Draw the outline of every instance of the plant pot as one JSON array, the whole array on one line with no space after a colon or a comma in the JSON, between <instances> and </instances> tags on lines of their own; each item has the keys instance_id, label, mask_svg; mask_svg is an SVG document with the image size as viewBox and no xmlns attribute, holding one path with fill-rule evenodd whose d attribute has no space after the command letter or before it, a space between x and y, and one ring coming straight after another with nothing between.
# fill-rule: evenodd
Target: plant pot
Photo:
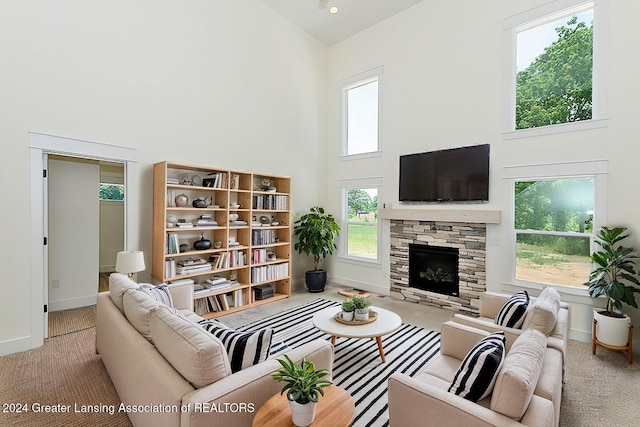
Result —
<instances>
[{"instance_id":1,"label":"plant pot","mask_svg":"<svg viewBox=\"0 0 640 427\"><path fill-rule=\"evenodd\" d=\"M342 319L346 321L353 321L354 317L354 311L352 311L348 312L343 310L342 313Z\"/></svg>"},{"instance_id":2,"label":"plant pot","mask_svg":"<svg viewBox=\"0 0 640 427\"><path fill-rule=\"evenodd\" d=\"M630 318L624 314L624 317L613 317L603 314L604 310L594 310L594 320L596 320L596 330L595 332L597 340L602 343L611 346L623 347L627 346L629 339L629 329L631 322Z\"/></svg>"},{"instance_id":3,"label":"plant pot","mask_svg":"<svg viewBox=\"0 0 640 427\"><path fill-rule=\"evenodd\" d=\"M289 401L292 416L292 420L294 425L300 427L304 427L308 426L313 423L315 417L315 413L317 402L312 402L305 404L300 404L294 401Z\"/></svg>"},{"instance_id":4,"label":"plant pot","mask_svg":"<svg viewBox=\"0 0 640 427\"><path fill-rule=\"evenodd\" d=\"M326 270L310 270L305 273L305 283L308 291L312 293L323 292L326 284L327 279L327 275Z\"/></svg>"},{"instance_id":5,"label":"plant pot","mask_svg":"<svg viewBox=\"0 0 640 427\"><path fill-rule=\"evenodd\" d=\"M371 310L367 307L368 308L360 309L355 309L355 320L358 321L365 321L369 319L369 310Z\"/></svg>"}]
</instances>

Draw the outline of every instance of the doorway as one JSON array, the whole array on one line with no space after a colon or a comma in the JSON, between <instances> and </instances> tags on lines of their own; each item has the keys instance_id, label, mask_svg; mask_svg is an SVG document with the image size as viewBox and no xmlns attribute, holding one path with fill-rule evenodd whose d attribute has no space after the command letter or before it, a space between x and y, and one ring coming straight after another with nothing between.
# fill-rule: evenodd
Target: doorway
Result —
<instances>
[{"instance_id":1,"label":"doorway","mask_svg":"<svg viewBox=\"0 0 640 427\"><path fill-rule=\"evenodd\" d=\"M47 219L46 176L43 172L49 155L56 155L120 163L124 165L124 184L128 190L124 202L124 249L129 250L130 242L138 242L139 238L137 220L134 216L132 204L127 200L136 200L139 193L139 186L137 174L137 150L124 147L38 133L30 133L30 191L32 204L31 215L31 234L30 239L31 247L32 271L30 287L31 291L31 337L30 348L34 348L42 345L47 332L48 316L48 290L49 284L48 271L49 267L48 252L48 238Z\"/></svg>"}]
</instances>

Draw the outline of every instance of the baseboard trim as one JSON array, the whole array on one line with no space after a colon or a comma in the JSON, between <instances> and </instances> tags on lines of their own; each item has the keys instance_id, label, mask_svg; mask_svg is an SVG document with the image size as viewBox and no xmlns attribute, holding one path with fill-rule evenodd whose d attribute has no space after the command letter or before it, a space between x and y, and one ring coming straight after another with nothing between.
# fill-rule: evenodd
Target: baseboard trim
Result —
<instances>
[{"instance_id":1,"label":"baseboard trim","mask_svg":"<svg viewBox=\"0 0 640 427\"><path fill-rule=\"evenodd\" d=\"M328 280L332 285L348 287L383 295L390 295L390 288L369 283L357 281L350 279L339 277L331 276Z\"/></svg>"},{"instance_id":2,"label":"baseboard trim","mask_svg":"<svg viewBox=\"0 0 640 427\"><path fill-rule=\"evenodd\" d=\"M51 312L77 308L95 305L97 300L97 295L92 296L87 296L56 301L49 301L48 306L48 311Z\"/></svg>"},{"instance_id":3,"label":"baseboard trim","mask_svg":"<svg viewBox=\"0 0 640 427\"><path fill-rule=\"evenodd\" d=\"M0 356L3 356L15 353L26 351L38 347L33 345L32 341L32 337L26 336L6 341L0 342Z\"/></svg>"}]
</instances>

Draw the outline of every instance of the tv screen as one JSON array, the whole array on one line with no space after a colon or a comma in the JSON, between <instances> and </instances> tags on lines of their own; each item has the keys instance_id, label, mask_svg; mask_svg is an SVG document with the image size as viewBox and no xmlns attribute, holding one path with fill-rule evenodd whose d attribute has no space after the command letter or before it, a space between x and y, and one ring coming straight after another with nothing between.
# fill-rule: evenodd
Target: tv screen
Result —
<instances>
[{"instance_id":1,"label":"tv screen","mask_svg":"<svg viewBox=\"0 0 640 427\"><path fill-rule=\"evenodd\" d=\"M399 201L439 202L454 201L489 201L489 166L490 144L479 145L413 154L400 156Z\"/></svg>"}]
</instances>

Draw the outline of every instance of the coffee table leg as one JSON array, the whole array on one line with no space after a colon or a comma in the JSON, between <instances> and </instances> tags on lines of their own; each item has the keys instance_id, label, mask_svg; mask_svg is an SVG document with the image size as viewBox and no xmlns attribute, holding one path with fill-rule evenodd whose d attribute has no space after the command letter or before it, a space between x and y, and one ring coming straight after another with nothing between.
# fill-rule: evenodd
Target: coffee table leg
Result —
<instances>
[{"instance_id":1,"label":"coffee table leg","mask_svg":"<svg viewBox=\"0 0 640 427\"><path fill-rule=\"evenodd\" d=\"M383 363L386 362L386 361L383 349L382 338L381 336L377 336L376 339L376 340L379 350L380 355Z\"/></svg>"},{"instance_id":2,"label":"coffee table leg","mask_svg":"<svg viewBox=\"0 0 640 427\"><path fill-rule=\"evenodd\" d=\"M334 336L336 335L332 336L331 341L332 345L336 346L335 345L336 341L336 336Z\"/></svg>"}]
</instances>

